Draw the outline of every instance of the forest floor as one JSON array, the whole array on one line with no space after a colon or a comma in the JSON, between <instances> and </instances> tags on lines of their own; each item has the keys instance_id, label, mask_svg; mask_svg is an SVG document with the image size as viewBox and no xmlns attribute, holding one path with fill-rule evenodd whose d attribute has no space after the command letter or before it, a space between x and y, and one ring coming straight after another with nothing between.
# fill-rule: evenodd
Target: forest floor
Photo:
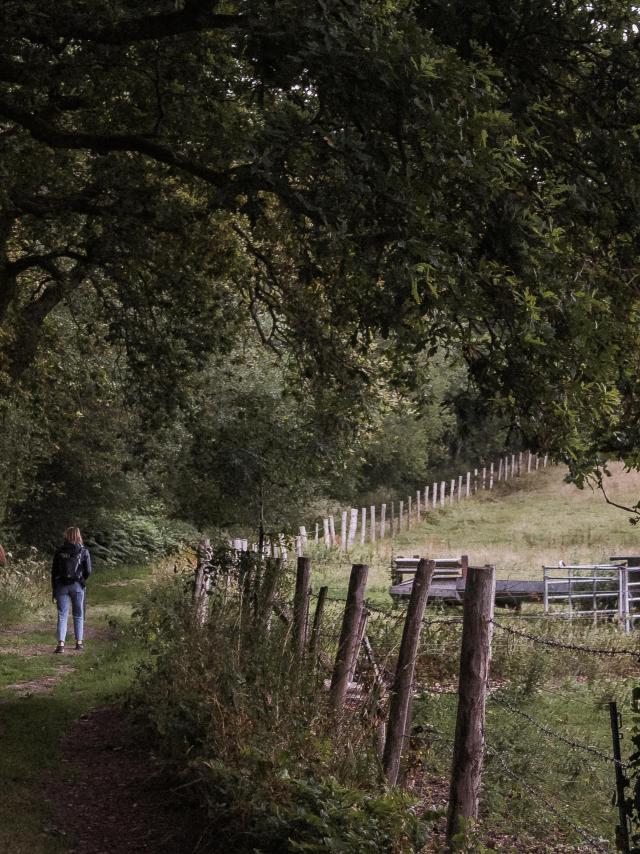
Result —
<instances>
[{"instance_id":1,"label":"forest floor","mask_svg":"<svg viewBox=\"0 0 640 854\"><path fill-rule=\"evenodd\" d=\"M95 572L89 585L84 653L75 652L72 642L63 655L55 655L55 605L47 619L0 629L0 778L3 787L0 802L0 851L6 854L130 854L180 854L195 851L201 831L197 810L193 809L186 792L155 762L147 734L125 711L120 700L135 676L139 653L129 628L132 605L150 580L149 567L124 571L104 570Z\"/></svg>"}]
</instances>

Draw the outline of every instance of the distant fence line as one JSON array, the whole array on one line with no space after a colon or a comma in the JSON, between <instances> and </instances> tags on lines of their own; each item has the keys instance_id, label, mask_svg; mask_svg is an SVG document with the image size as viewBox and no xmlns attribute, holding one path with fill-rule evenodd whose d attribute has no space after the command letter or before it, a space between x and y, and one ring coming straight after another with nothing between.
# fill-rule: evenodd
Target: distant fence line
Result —
<instances>
[{"instance_id":1,"label":"distant fence line","mask_svg":"<svg viewBox=\"0 0 640 854\"><path fill-rule=\"evenodd\" d=\"M275 539L265 541L265 553L271 556L287 559L289 546L294 549L296 556L302 556L310 545L348 552L357 542L362 545L395 536L424 520L429 513L439 508L443 509L484 490L493 490L496 483L532 473L548 466L548 455L540 456L529 451L503 456L496 461L467 471L456 478L435 482L403 500L384 502L379 506L343 509L337 520L335 515L329 515L308 528L304 525L299 526L299 533L292 538L281 534ZM239 551L258 551L258 546L244 539L233 539L232 546Z\"/></svg>"}]
</instances>

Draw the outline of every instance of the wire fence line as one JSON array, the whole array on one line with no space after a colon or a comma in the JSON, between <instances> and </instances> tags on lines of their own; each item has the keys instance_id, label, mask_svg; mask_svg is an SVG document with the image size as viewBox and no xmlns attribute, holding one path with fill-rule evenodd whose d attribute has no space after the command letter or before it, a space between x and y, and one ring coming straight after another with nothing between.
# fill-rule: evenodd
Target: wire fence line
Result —
<instances>
[{"instance_id":1,"label":"wire fence line","mask_svg":"<svg viewBox=\"0 0 640 854\"><path fill-rule=\"evenodd\" d=\"M612 755L608 754L596 747L588 744L570 739L522 710L511 704L502 697L491 695L489 701L509 710L512 713L526 720L533 725L536 729L550 737L559 741L574 749L590 753L604 761L618 766L625 770L631 767L628 763L621 762L615 759Z\"/></svg>"},{"instance_id":2,"label":"wire fence line","mask_svg":"<svg viewBox=\"0 0 640 854\"><path fill-rule=\"evenodd\" d=\"M493 619L491 622L497 628L505 633L524 638L538 644L550 647L601 656L629 656L640 660L640 650L619 649L606 647L594 647L582 644L578 644L561 641L547 636L538 635L505 625Z\"/></svg>"},{"instance_id":3,"label":"wire fence line","mask_svg":"<svg viewBox=\"0 0 640 854\"><path fill-rule=\"evenodd\" d=\"M536 802L544 806L546 810L575 831L582 838L594 848L591 849L604 853L611 851L611 846L605 839L593 837L589 831L569 818L565 813L561 811L536 787L532 785L506 764L502 756L501 752L485 741L485 750L496 759L498 763L509 777L517 782L530 794L536 798Z\"/></svg>"}]
</instances>

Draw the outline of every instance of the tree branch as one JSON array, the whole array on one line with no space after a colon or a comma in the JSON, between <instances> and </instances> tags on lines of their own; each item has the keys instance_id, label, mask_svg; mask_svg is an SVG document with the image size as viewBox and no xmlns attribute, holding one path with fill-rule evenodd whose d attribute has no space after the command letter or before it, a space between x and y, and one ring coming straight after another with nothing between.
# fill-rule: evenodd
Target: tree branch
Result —
<instances>
[{"instance_id":1,"label":"tree branch","mask_svg":"<svg viewBox=\"0 0 640 854\"><path fill-rule=\"evenodd\" d=\"M210 7L214 4L209 0L193 0L186 3L183 9L174 12L124 19L114 24L95 27L69 24L62 26L53 25L49 32L29 31L22 33L31 40L38 41L50 39L52 35L65 38L114 45L127 45L138 42L165 38L183 34L211 30L235 31L248 29L250 20L247 15L215 13Z\"/></svg>"}]
</instances>

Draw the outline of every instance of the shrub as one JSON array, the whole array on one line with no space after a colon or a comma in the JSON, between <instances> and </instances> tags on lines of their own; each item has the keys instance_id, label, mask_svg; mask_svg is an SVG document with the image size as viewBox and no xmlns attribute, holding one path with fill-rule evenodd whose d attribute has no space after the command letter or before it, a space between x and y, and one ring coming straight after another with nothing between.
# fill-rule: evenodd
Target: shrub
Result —
<instances>
[{"instance_id":1,"label":"shrub","mask_svg":"<svg viewBox=\"0 0 640 854\"><path fill-rule=\"evenodd\" d=\"M197 531L190 524L157 516L149 516L127 513L122 513L106 519L94 529L86 532L85 542L94 558L109 564L120 563L139 563L177 552L184 544L197 538Z\"/></svg>"}]
</instances>

